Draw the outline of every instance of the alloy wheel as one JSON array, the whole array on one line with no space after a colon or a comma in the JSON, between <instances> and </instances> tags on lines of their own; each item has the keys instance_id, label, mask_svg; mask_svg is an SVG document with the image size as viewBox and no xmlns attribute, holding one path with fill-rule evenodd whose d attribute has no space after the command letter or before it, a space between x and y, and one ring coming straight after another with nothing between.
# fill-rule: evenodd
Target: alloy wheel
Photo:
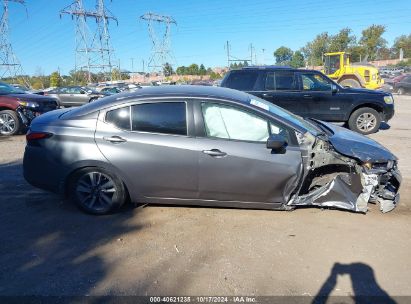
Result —
<instances>
[{"instance_id":1,"label":"alloy wheel","mask_svg":"<svg viewBox=\"0 0 411 304\"><path fill-rule=\"evenodd\" d=\"M8 135L13 133L14 132L17 125L17 124L14 117L11 115L7 113L4 113L0 114L0 133L3 135Z\"/></svg>"},{"instance_id":2,"label":"alloy wheel","mask_svg":"<svg viewBox=\"0 0 411 304\"><path fill-rule=\"evenodd\" d=\"M372 130L376 127L377 122L377 118L371 113L363 113L358 117L356 122L357 126L357 128L363 132L368 132Z\"/></svg>"},{"instance_id":3,"label":"alloy wheel","mask_svg":"<svg viewBox=\"0 0 411 304\"><path fill-rule=\"evenodd\" d=\"M116 187L112 179L108 176L100 172L88 172L79 178L76 185L75 191L79 202L87 209L92 210L103 212L111 209L113 202L113 198L116 192Z\"/></svg>"}]
</instances>

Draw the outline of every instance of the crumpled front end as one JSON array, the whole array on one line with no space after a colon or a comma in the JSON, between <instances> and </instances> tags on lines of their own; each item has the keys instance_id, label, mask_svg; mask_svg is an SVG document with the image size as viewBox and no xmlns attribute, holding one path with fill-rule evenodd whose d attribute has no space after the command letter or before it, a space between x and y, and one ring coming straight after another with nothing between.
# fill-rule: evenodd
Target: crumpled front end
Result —
<instances>
[{"instance_id":1,"label":"crumpled front end","mask_svg":"<svg viewBox=\"0 0 411 304\"><path fill-rule=\"evenodd\" d=\"M397 205L399 201L399 189L401 182L401 175L397 167L396 160L391 160L384 162L373 163L370 161L363 163L359 160L344 155L337 152L332 145L325 139L316 138L309 134L299 135L300 146L304 147L302 152L304 168L304 175L301 180L300 187L286 205L291 206L315 206L336 208L365 213L368 209L368 203L378 203L382 212L385 213L394 209Z\"/></svg>"}]
</instances>

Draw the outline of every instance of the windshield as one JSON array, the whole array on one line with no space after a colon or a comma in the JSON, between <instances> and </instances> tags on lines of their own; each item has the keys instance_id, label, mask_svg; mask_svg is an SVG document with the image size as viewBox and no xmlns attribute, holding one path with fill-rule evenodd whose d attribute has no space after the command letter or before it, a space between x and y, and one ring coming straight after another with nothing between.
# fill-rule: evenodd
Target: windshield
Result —
<instances>
[{"instance_id":1,"label":"windshield","mask_svg":"<svg viewBox=\"0 0 411 304\"><path fill-rule=\"evenodd\" d=\"M296 125L298 125L305 129L312 134L316 136L325 133L321 129L308 121L299 116L288 111L269 102L263 99L259 98L255 96L250 96L250 102L251 104L264 109L291 122Z\"/></svg>"},{"instance_id":2,"label":"windshield","mask_svg":"<svg viewBox=\"0 0 411 304\"><path fill-rule=\"evenodd\" d=\"M9 85L5 83L0 83L0 93L1 95L14 94L24 94L26 93L22 90Z\"/></svg>"}]
</instances>

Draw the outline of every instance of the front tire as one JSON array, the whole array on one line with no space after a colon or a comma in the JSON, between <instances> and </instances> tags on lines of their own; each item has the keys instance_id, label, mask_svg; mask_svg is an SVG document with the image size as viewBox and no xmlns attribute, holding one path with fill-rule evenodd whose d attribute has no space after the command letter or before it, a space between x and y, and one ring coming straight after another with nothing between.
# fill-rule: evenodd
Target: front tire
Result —
<instances>
[{"instance_id":1,"label":"front tire","mask_svg":"<svg viewBox=\"0 0 411 304\"><path fill-rule=\"evenodd\" d=\"M79 208L88 213L98 215L108 214L117 210L126 202L127 194L124 184L117 176L101 168L85 168L75 173L71 179L69 185L69 195L71 199Z\"/></svg>"},{"instance_id":2,"label":"front tire","mask_svg":"<svg viewBox=\"0 0 411 304\"><path fill-rule=\"evenodd\" d=\"M379 129L381 122L381 117L379 113L375 109L364 107L365 108L360 108L353 112L349 118L348 125L350 129L361 134L366 135L377 132Z\"/></svg>"},{"instance_id":3,"label":"front tire","mask_svg":"<svg viewBox=\"0 0 411 304\"><path fill-rule=\"evenodd\" d=\"M397 92L399 95L404 95L405 93L405 92L404 88L399 88Z\"/></svg>"},{"instance_id":4,"label":"front tire","mask_svg":"<svg viewBox=\"0 0 411 304\"><path fill-rule=\"evenodd\" d=\"M343 80L339 83L339 84L344 87L359 88L361 88L361 86L360 82L355 79L345 79Z\"/></svg>"},{"instance_id":5,"label":"front tire","mask_svg":"<svg viewBox=\"0 0 411 304\"><path fill-rule=\"evenodd\" d=\"M21 129L22 125L18 116L16 112L11 110L2 110L4 111L0 111L0 134L2 135L9 136L17 134Z\"/></svg>"}]
</instances>

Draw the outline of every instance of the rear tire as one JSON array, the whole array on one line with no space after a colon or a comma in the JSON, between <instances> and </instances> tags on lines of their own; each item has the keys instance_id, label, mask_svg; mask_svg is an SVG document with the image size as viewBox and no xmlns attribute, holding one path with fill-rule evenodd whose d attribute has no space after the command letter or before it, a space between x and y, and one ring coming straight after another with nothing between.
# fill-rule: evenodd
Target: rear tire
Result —
<instances>
[{"instance_id":1,"label":"rear tire","mask_svg":"<svg viewBox=\"0 0 411 304\"><path fill-rule=\"evenodd\" d=\"M377 132L379 129L381 122L381 117L379 113L375 109L364 107L365 108L360 108L354 111L349 118L348 125L350 129L361 134L365 135Z\"/></svg>"},{"instance_id":2,"label":"rear tire","mask_svg":"<svg viewBox=\"0 0 411 304\"><path fill-rule=\"evenodd\" d=\"M355 88L361 88L361 86L360 82L355 79L346 79L342 80L339 84L344 87L345 86Z\"/></svg>"},{"instance_id":3,"label":"rear tire","mask_svg":"<svg viewBox=\"0 0 411 304\"><path fill-rule=\"evenodd\" d=\"M69 195L72 201L82 210L90 214L101 215L112 213L120 208L127 201L127 192L123 183L115 174L111 173L104 169L100 168L86 168L80 170L74 174L69 183Z\"/></svg>"},{"instance_id":4,"label":"rear tire","mask_svg":"<svg viewBox=\"0 0 411 304\"><path fill-rule=\"evenodd\" d=\"M21 129L22 125L18 116L16 112L11 110L2 110L4 111L0 111L0 133L1 135L10 136L17 134Z\"/></svg>"}]
</instances>

